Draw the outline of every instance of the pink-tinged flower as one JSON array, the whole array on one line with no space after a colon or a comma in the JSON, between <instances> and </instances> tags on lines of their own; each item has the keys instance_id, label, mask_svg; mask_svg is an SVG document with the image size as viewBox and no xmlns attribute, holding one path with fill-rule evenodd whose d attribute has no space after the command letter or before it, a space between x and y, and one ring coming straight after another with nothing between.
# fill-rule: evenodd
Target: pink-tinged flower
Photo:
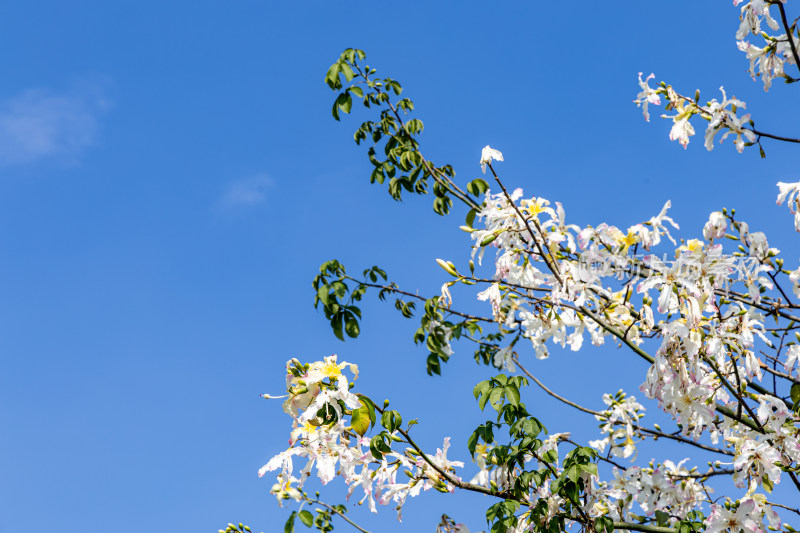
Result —
<instances>
[{"instance_id":1,"label":"pink-tinged flower","mask_svg":"<svg viewBox=\"0 0 800 533\"><path fill-rule=\"evenodd\" d=\"M650 87L648 82L656 76L652 73L643 81L641 77L643 73L639 71L638 75L640 87L642 90L634 101L637 105L637 107L642 107L644 117L649 123L650 117L648 110L648 105L650 104L661 105L660 97L656 90L655 90Z\"/></svg>"},{"instance_id":2,"label":"pink-tinged flower","mask_svg":"<svg viewBox=\"0 0 800 533\"><path fill-rule=\"evenodd\" d=\"M756 478L760 479L766 474L772 482L776 484L780 482L781 471L779 467L774 464L781 461L780 453L776 450L767 442L759 443L747 437L742 444L738 447L737 454L734 460L734 467L736 471L732 477L737 486L742 486L744 477L749 473L753 474Z\"/></svg>"},{"instance_id":3,"label":"pink-tinged flower","mask_svg":"<svg viewBox=\"0 0 800 533\"><path fill-rule=\"evenodd\" d=\"M774 431L778 432L790 414L786 405L781 399L766 395L760 395L758 399L760 403L756 413L760 422L770 428Z\"/></svg>"},{"instance_id":4,"label":"pink-tinged flower","mask_svg":"<svg viewBox=\"0 0 800 533\"><path fill-rule=\"evenodd\" d=\"M659 313L665 313L674 311L678 309L679 300L674 287L685 287L690 294L696 294L700 292L693 279L690 270L683 267L681 263L677 261L669 266L656 257L651 255L644 259L652 271L651 275L638 284L636 293L647 293L650 289L658 287L660 291L657 308Z\"/></svg>"},{"instance_id":5,"label":"pink-tinged flower","mask_svg":"<svg viewBox=\"0 0 800 533\"><path fill-rule=\"evenodd\" d=\"M709 217L709 219L704 226L703 231L703 235L705 239L710 241L723 237L727 228L727 222L724 215L720 212L712 212Z\"/></svg>"},{"instance_id":6,"label":"pink-tinged flower","mask_svg":"<svg viewBox=\"0 0 800 533\"><path fill-rule=\"evenodd\" d=\"M756 64L758 64L758 73L761 76L765 92L769 90L772 84L772 79L784 76L784 70L785 60L779 52L780 47L767 46L763 47L755 46L746 41L738 41L737 46L739 50L745 52L747 58L750 62L749 72L754 80L756 79Z\"/></svg>"},{"instance_id":7,"label":"pink-tinged flower","mask_svg":"<svg viewBox=\"0 0 800 533\"><path fill-rule=\"evenodd\" d=\"M779 194L776 201L777 205L781 205L785 200L793 214L797 208L798 195L800 195L800 182L788 183L782 182L778 182L777 185L779 188Z\"/></svg>"},{"instance_id":8,"label":"pink-tinged flower","mask_svg":"<svg viewBox=\"0 0 800 533\"><path fill-rule=\"evenodd\" d=\"M759 524L753 518L753 513L755 506L754 500L747 500L742 502L735 512L730 511L719 505L713 504L711 513L706 519L706 533L719 533L725 531L751 533L760 532Z\"/></svg>"},{"instance_id":9,"label":"pink-tinged flower","mask_svg":"<svg viewBox=\"0 0 800 533\"><path fill-rule=\"evenodd\" d=\"M737 40L743 39L750 33L757 35L761 33L761 27L760 25L762 17L766 19L768 26L774 30L778 30L780 27L779 23L770 15L769 10L771 2L764 0L751 0L742 7L740 17L741 23L736 35Z\"/></svg>"},{"instance_id":10,"label":"pink-tinged flower","mask_svg":"<svg viewBox=\"0 0 800 533\"><path fill-rule=\"evenodd\" d=\"M733 108L745 108L747 104L733 97L728 99L723 87L720 87L723 97L723 101L719 102L715 99L710 102L709 109L711 115L705 136L705 146L708 151L713 150L713 141L716 134L719 130L724 129L728 130L723 135L720 142L732 134L736 135L735 145L738 152L741 153L745 146L745 140L748 142L755 142L756 137L754 132L744 128L743 124L749 120L750 115L748 114L738 118ZM726 108L731 105L731 109Z\"/></svg>"}]
</instances>

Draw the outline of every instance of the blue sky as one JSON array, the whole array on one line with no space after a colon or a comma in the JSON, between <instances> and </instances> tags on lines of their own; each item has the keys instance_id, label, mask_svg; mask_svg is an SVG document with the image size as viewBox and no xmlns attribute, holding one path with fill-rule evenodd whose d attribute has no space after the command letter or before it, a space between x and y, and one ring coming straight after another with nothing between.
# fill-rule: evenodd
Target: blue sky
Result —
<instances>
[{"instance_id":1,"label":"blue sky","mask_svg":"<svg viewBox=\"0 0 800 533\"><path fill-rule=\"evenodd\" d=\"M268 493L272 481L256 477L257 468L286 446L290 422L277 404L258 399L258 394L280 392L287 358L315 360L332 353L361 366L360 390L379 400L388 395L405 416L419 418L421 440L432 449L453 434L453 457L468 459L463 439L481 419L471 395L472 385L491 372L474 364L468 347L460 348L440 379L424 375L424 352L410 341L417 324L369 298L360 339L341 344L312 305L311 281L320 263L335 256L355 272L378 263L402 286L432 295L446 278L433 259L441 256L462 264L470 256L460 213L444 219L432 214L427 197L395 204L381 188L368 184L369 162L351 138L359 116L337 123L329 116L333 96L322 80L328 67L345 47L363 48L372 67L401 81L426 126L422 150L438 163L452 163L463 183L478 176L480 148L489 143L507 159L499 168L508 184L564 204L573 223L629 225L650 218L670 198L684 237L697 237L709 211L730 206L794 258L790 215L775 205L775 182L798 180L789 147L768 143L766 161L753 150L739 156L728 142L707 153L697 137L686 151L666 139L670 124L656 116L647 124L634 104L637 72L654 72L688 94L700 87L704 99L718 96L719 85L746 102L760 128L782 134L799 118L790 88L778 82L768 95L750 77L735 44L738 10L726 2L609 6L595 2L550 3L420 2L357 4L240 1L232 2L20 2L1 5L0 92L0 466L0 532L24 523L45 531L78 532L91 522L121 533L145 531L215 531L229 521L245 521L257 530L274 531L288 516ZM554 354L549 361L530 363L539 376L595 407L602 392L638 388L645 368L626 353L609 349ZM443 511L480 529L482 499L431 495L406 506L408 529L431 529ZM526 399L551 431L572 430L582 438L595 438L594 421L569 414L531 390ZM354 510L365 525L385 531L399 530L390 508L376 518ZM339 502L343 486L333 483L322 495ZM700 10L703 16L685 18L677 14ZM585 369L580 376L563 379L575 368Z\"/></svg>"}]
</instances>

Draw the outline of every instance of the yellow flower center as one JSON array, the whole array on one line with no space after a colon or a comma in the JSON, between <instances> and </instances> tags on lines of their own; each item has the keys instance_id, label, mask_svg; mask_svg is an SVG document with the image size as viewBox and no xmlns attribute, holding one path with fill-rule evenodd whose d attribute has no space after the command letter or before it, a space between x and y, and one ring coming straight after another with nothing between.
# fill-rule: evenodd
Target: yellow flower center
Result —
<instances>
[{"instance_id":1,"label":"yellow flower center","mask_svg":"<svg viewBox=\"0 0 800 533\"><path fill-rule=\"evenodd\" d=\"M322 367L322 373L327 377L331 379L338 379L342 374L340 369L336 362L325 362Z\"/></svg>"}]
</instances>

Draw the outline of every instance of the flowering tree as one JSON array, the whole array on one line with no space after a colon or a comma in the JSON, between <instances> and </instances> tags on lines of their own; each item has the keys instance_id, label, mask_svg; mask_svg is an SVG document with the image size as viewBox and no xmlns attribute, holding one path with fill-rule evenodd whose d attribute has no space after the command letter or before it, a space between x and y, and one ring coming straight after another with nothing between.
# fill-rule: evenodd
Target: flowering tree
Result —
<instances>
[{"instance_id":1,"label":"flowering tree","mask_svg":"<svg viewBox=\"0 0 800 533\"><path fill-rule=\"evenodd\" d=\"M563 205L507 186L497 167L503 153L486 145L478 160L486 177L460 186L450 165L438 166L423 155L417 137L424 127L397 80L378 78L360 50L349 49L331 66L325 81L337 94L332 113L337 120L358 101L380 114L357 129L354 141L367 144L373 183L386 185L392 198L433 193L433 210L441 216L463 207L472 258L467 265L436 259L448 277L439 294L425 298L390 281L385 271L375 266L354 277L336 260L325 262L313 282L316 301L339 339L359 336L360 301L369 291L392 301L403 316L420 318L414 341L428 347L427 373L439 374L457 341L473 345L476 360L501 372L473 386L476 408L495 412L492 419L474 429L466 444L476 467L448 459L449 437L435 453L422 448L411 435L414 421L356 391L357 367L332 355L316 362L287 361L283 409L292 421L289 449L273 457L258 473L278 476L271 492L282 502L296 500L301 506L290 514L285 530L292 531L296 521L323 531L332 531L335 519L364 532L346 513L346 506L328 504L304 492L305 480L315 474L324 485L339 475L348 486L348 493L376 512L381 504L396 508L398 520L406 500L431 490L449 493L468 491L487 495L487 522L491 532L555 532L567 529L645 531L654 533L795 531L788 521L798 522L800 492L800 267L793 271L764 235L726 209L712 213L696 238L678 238L679 225L669 216L670 201L656 216L623 229L603 223L593 227L568 221ZM611 342L645 362L640 392L674 420L674 431L646 421L644 405L625 391L604 395L599 410L582 406L549 388L528 370L529 357L546 358L554 344L574 351ZM722 99L701 104L699 92L688 98L664 82L652 88L640 73L636 103L649 121L649 106L664 104L674 123L669 137L687 147L697 118L706 119L705 147L731 136L739 153L768 139L796 143L800 140L761 131L750 116L737 114L746 104L722 91ZM737 44L750 62L750 73L769 89L776 78L796 83L800 34L779 0L733 1L742 4ZM550 434L523 401L524 386L537 385L553 398L599 420L598 440L575 442L569 433ZM663 457L659 462L635 464L637 446L645 440L670 441L717 457L703 467ZM484 316L460 311L449 290L463 284L487 305ZM778 204L786 203L800 232L800 182L779 184ZM467 531L465 526L444 515L436 531ZM722 478L732 481L725 495L715 494L713 484ZM230 524L226 531L250 531L246 526Z\"/></svg>"}]
</instances>

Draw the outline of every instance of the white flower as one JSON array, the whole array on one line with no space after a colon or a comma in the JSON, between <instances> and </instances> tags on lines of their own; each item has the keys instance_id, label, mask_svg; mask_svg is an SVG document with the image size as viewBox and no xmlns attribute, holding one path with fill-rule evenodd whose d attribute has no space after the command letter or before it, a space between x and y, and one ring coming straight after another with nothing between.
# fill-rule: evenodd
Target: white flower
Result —
<instances>
[{"instance_id":1,"label":"white flower","mask_svg":"<svg viewBox=\"0 0 800 533\"><path fill-rule=\"evenodd\" d=\"M464 463L460 461L452 461L447 458L447 453L450 446L450 437L445 437L444 439L442 448L437 450L435 455L431 459L433 463L446 472L450 472L456 467L463 467ZM438 473L434 474L428 471L428 475L436 475L438 478ZM424 468L428 468L427 462Z\"/></svg>"},{"instance_id":2,"label":"white flower","mask_svg":"<svg viewBox=\"0 0 800 533\"><path fill-rule=\"evenodd\" d=\"M727 223L724 215L720 212L712 212L709 217L708 221L703 228L703 234L705 239L711 241L711 240L723 237L727 228Z\"/></svg>"},{"instance_id":3,"label":"white flower","mask_svg":"<svg viewBox=\"0 0 800 533\"><path fill-rule=\"evenodd\" d=\"M786 356L786 361L784 362L784 366L786 373L791 375L794 371L795 366L800 365L800 345L794 344L788 348Z\"/></svg>"},{"instance_id":4,"label":"white flower","mask_svg":"<svg viewBox=\"0 0 800 533\"><path fill-rule=\"evenodd\" d=\"M736 44L740 50L746 53L746 57L750 62L750 67L749 71L754 81L756 77L755 67L757 62L764 86L764 90L768 91L771 86L773 78L784 76L784 58L777 54L773 47L767 46L760 48L751 44L746 41L740 41Z\"/></svg>"},{"instance_id":5,"label":"white flower","mask_svg":"<svg viewBox=\"0 0 800 533\"><path fill-rule=\"evenodd\" d=\"M495 353L493 357L493 364L498 368L512 373L517 371L513 359L513 353L512 346L506 346Z\"/></svg>"},{"instance_id":6,"label":"white flower","mask_svg":"<svg viewBox=\"0 0 800 533\"><path fill-rule=\"evenodd\" d=\"M770 3L765 0L752 0L741 8L741 12L740 17L741 23L735 38L741 40L750 33L757 36L761 31L761 18L764 17L772 30L778 30L780 27L779 23L770 15L769 11ZM734 5L738 5L737 1Z\"/></svg>"},{"instance_id":7,"label":"white flower","mask_svg":"<svg viewBox=\"0 0 800 533\"><path fill-rule=\"evenodd\" d=\"M747 500L740 505L735 513L730 511L719 505L713 504L711 512L706 520L706 533L720 533L724 531L733 531L737 532L742 531L746 533L754 533L760 530L757 523L751 516L754 506L753 500Z\"/></svg>"},{"instance_id":8,"label":"white flower","mask_svg":"<svg viewBox=\"0 0 800 533\"><path fill-rule=\"evenodd\" d=\"M655 90L649 87L648 81L656 76L652 73L643 81L641 77L643 73L638 72L639 84L642 90L634 101L637 105L637 107L641 106L643 110L643 115L648 123L650 118L648 110L648 104L661 105L660 97Z\"/></svg>"},{"instance_id":9,"label":"white flower","mask_svg":"<svg viewBox=\"0 0 800 533\"><path fill-rule=\"evenodd\" d=\"M669 135L670 140L678 140L681 145L685 148L687 148L689 141L689 137L694 135L695 131L692 125L689 121L690 115L679 115L673 118L674 123Z\"/></svg>"},{"instance_id":10,"label":"white flower","mask_svg":"<svg viewBox=\"0 0 800 533\"><path fill-rule=\"evenodd\" d=\"M800 182L791 183L780 182L776 183L779 188L779 194L776 201L777 205L781 205L786 199L789 209L794 213L797 207L798 194L800 194Z\"/></svg>"},{"instance_id":11,"label":"white flower","mask_svg":"<svg viewBox=\"0 0 800 533\"><path fill-rule=\"evenodd\" d=\"M779 188L779 194L777 198L777 205L781 205L786 200L789 211L795 215L795 230L800 232L800 209L798 209L798 203L800 203L798 196L800 193L800 182L790 183L778 182L777 185Z\"/></svg>"},{"instance_id":12,"label":"white flower","mask_svg":"<svg viewBox=\"0 0 800 533\"><path fill-rule=\"evenodd\" d=\"M779 250L769 247L766 236L763 232L751 232L746 239L747 244L750 248L750 256L762 260L766 259L769 255L778 255Z\"/></svg>"},{"instance_id":13,"label":"white flower","mask_svg":"<svg viewBox=\"0 0 800 533\"><path fill-rule=\"evenodd\" d=\"M667 216L667 212L671 207L671 201L668 200L664 205L658 216L650 218L649 222L652 227L652 231L647 238L643 237L643 241L646 247L657 245L660 241L660 235L665 235L674 245L676 242L670 234L663 222L668 222L674 229L680 229L679 225L674 221L671 217Z\"/></svg>"},{"instance_id":14,"label":"white flower","mask_svg":"<svg viewBox=\"0 0 800 533\"><path fill-rule=\"evenodd\" d=\"M485 174L487 164L491 164L491 160L494 159L500 161L504 161L503 156L501 152L497 150L493 149L487 145L482 150L480 163L482 168L483 173Z\"/></svg>"},{"instance_id":15,"label":"white flower","mask_svg":"<svg viewBox=\"0 0 800 533\"><path fill-rule=\"evenodd\" d=\"M769 442L765 442L759 443L747 437L739 448L738 446L737 454L734 460L734 467L736 471L733 475L733 479L737 486L742 486L743 478L753 473L757 479L761 479L764 475L768 475L770 480L775 484L780 483L781 471L775 463L781 463L780 453L771 446Z\"/></svg>"},{"instance_id":16,"label":"white flower","mask_svg":"<svg viewBox=\"0 0 800 533\"><path fill-rule=\"evenodd\" d=\"M485 290L478 293L477 296L478 300L483 301L489 300L492 306L493 317L497 320L500 314L500 308L501 296L498 283L494 283Z\"/></svg>"},{"instance_id":17,"label":"white flower","mask_svg":"<svg viewBox=\"0 0 800 533\"><path fill-rule=\"evenodd\" d=\"M747 104L733 97L728 99L723 87L719 87L724 97L721 103L715 99L710 102L709 107L711 115L705 136L705 146L708 151L713 150L713 141L714 137L719 130L723 128L727 129L720 141L721 142L731 134L736 134L735 147L740 154L745 146L745 141L742 136L750 143L754 142L756 139L755 133L749 129L744 129L743 124L749 120L750 115L748 114L738 118L733 110L735 108L745 108ZM729 105L733 109L726 109Z\"/></svg>"},{"instance_id":18,"label":"white flower","mask_svg":"<svg viewBox=\"0 0 800 533\"><path fill-rule=\"evenodd\" d=\"M441 295L438 300L439 305L444 308L448 309L452 303L452 298L451 294L449 290L449 283L444 283L441 288Z\"/></svg>"},{"instance_id":19,"label":"white flower","mask_svg":"<svg viewBox=\"0 0 800 533\"><path fill-rule=\"evenodd\" d=\"M281 507L283 500L290 499L290 498L298 501L302 501L302 493L296 488L292 486L293 483L297 483L298 479L285 474L280 474L277 478L277 483L272 486L271 493L275 495Z\"/></svg>"},{"instance_id":20,"label":"white flower","mask_svg":"<svg viewBox=\"0 0 800 533\"><path fill-rule=\"evenodd\" d=\"M791 414L784 402L780 399L765 395L760 395L758 398L760 404L757 412L757 416L760 422L766 425L774 431L779 433L787 417Z\"/></svg>"}]
</instances>

